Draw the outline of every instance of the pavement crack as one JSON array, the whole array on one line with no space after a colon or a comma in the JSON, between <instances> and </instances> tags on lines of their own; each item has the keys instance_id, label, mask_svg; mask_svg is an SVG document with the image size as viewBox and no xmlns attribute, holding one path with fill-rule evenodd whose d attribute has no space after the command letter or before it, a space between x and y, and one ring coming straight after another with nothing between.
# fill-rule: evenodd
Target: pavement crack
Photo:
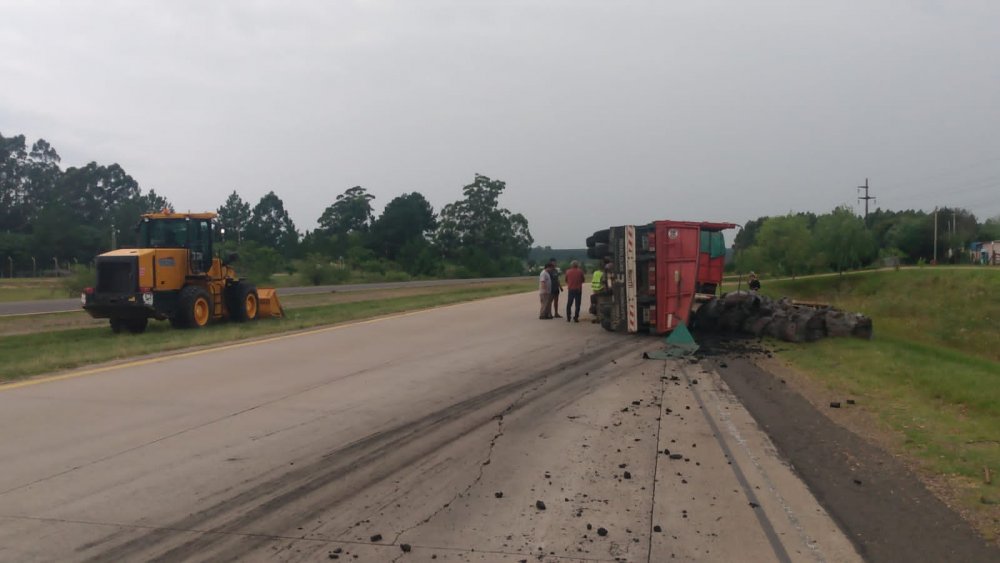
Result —
<instances>
[{"instance_id":1,"label":"pavement crack","mask_svg":"<svg viewBox=\"0 0 1000 563\"><path fill-rule=\"evenodd\" d=\"M651 563L652 551L652 545L654 536L653 532L656 504L656 490L658 470L658 464L660 457L659 453L662 424L662 420L665 418L664 407L664 398L666 390L665 377L667 370L667 362L663 363L663 371L664 375L659 378L660 389L659 400L659 405L660 412L657 418L656 449L654 453L654 463L651 496L652 501L650 505L648 537L647 559L647 563Z\"/></svg>"},{"instance_id":2,"label":"pavement crack","mask_svg":"<svg viewBox=\"0 0 1000 563\"><path fill-rule=\"evenodd\" d=\"M498 441L504 434L504 417L514 411L526 397L546 384L549 377L547 373L534 385L524 390L509 404L493 417L497 424L496 431L491 438L485 459L480 463L476 477L461 491L457 493L447 502L423 519L397 533L390 544L395 545L403 535L428 523L459 499L468 494L474 487L480 483L484 475L486 467L492 463L492 458ZM398 560L405 553L399 555L394 561Z\"/></svg>"}]
</instances>

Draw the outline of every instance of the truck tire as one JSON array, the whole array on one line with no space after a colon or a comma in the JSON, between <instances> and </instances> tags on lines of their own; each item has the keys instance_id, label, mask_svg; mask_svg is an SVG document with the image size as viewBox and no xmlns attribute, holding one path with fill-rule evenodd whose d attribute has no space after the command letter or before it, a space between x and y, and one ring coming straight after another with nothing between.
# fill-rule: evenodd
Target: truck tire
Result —
<instances>
[{"instance_id":1,"label":"truck tire","mask_svg":"<svg viewBox=\"0 0 1000 563\"><path fill-rule=\"evenodd\" d=\"M111 329L113 333L117 334L121 333L124 327L125 327L125 323L124 319L116 318L110 318L109 321Z\"/></svg>"},{"instance_id":2,"label":"truck tire","mask_svg":"<svg viewBox=\"0 0 1000 563\"><path fill-rule=\"evenodd\" d=\"M142 318L134 319L130 319L125 322L125 325L128 331L133 334L139 334L144 333L146 329L148 324L148 318L144 317Z\"/></svg>"},{"instance_id":3,"label":"truck tire","mask_svg":"<svg viewBox=\"0 0 1000 563\"><path fill-rule=\"evenodd\" d=\"M595 240L593 236L590 236L586 238L586 247L589 248L593 247L595 244Z\"/></svg>"},{"instance_id":4,"label":"truck tire","mask_svg":"<svg viewBox=\"0 0 1000 563\"><path fill-rule=\"evenodd\" d=\"M594 242L598 244L608 244L610 241L610 229L605 229L600 231L596 231L593 236Z\"/></svg>"},{"instance_id":5,"label":"truck tire","mask_svg":"<svg viewBox=\"0 0 1000 563\"><path fill-rule=\"evenodd\" d=\"M209 323L213 309L211 296L206 289L200 286L193 285L182 288L178 300L178 309L174 315L178 322L174 325L186 328L202 328Z\"/></svg>"},{"instance_id":6,"label":"truck tire","mask_svg":"<svg viewBox=\"0 0 1000 563\"><path fill-rule=\"evenodd\" d=\"M602 303L599 305L600 309L600 323L603 328L608 331L614 332L614 328L612 322L613 309L611 303Z\"/></svg>"},{"instance_id":7,"label":"truck tire","mask_svg":"<svg viewBox=\"0 0 1000 563\"><path fill-rule=\"evenodd\" d=\"M595 259L602 259L610 254L610 248L608 244L604 243L596 243L593 247L588 247L588 257Z\"/></svg>"},{"instance_id":8,"label":"truck tire","mask_svg":"<svg viewBox=\"0 0 1000 563\"><path fill-rule=\"evenodd\" d=\"M245 282L238 282L228 289L228 308L231 319L236 322L244 322L257 319L259 308L259 304L257 291L255 285Z\"/></svg>"}]
</instances>

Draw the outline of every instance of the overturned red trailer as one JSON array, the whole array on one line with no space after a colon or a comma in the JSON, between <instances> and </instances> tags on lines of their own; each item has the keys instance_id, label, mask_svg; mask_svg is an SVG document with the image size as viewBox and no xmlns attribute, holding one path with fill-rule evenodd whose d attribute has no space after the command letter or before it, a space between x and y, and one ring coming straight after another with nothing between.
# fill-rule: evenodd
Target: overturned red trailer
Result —
<instances>
[{"instance_id":1,"label":"overturned red trailer","mask_svg":"<svg viewBox=\"0 0 1000 563\"><path fill-rule=\"evenodd\" d=\"M598 302L598 311L602 326L607 330L632 333L643 332L662 334L670 332L680 324L688 324L694 306L713 297L721 284L725 262L726 246L722 230L739 227L730 223L673 221L665 220L639 226L631 225L613 227L596 232L587 239L589 257L599 259L610 258L610 294L601 297Z\"/></svg>"}]
</instances>

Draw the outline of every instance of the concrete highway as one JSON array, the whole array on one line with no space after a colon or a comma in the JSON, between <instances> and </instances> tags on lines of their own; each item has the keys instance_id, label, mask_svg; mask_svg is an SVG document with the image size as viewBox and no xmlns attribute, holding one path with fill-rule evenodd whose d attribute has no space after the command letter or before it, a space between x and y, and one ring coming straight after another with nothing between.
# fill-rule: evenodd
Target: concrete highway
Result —
<instances>
[{"instance_id":1,"label":"concrete highway","mask_svg":"<svg viewBox=\"0 0 1000 563\"><path fill-rule=\"evenodd\" d=\"M524 280L534 278L480 278L476 279L440 280L429 280L402 282L386 282L378 283L291 287L279 288L279 296L286 295L302 295L335 292L351 292L382 289L413 288L455 285L462 285L491 282L508 279L513 281ZM21 301L0 303L0 317L83 311L79 297L67 299L52 299Z\"/></svg>"},{"instance_id":2,"label":"concrete highway","mask_svg":"<svg viewBox=\"0 0 1000 563\"><path fill-rule=\"evenodd\" d=\"M41 378L0 387L0 561L274 560L279 561L645 561L859 561L858 554L715 372L685 361L642 360L642 352L660 347L660 339L609 334L592 324L537 319L537 296L523 294Z\"/></svg>"}]
</instances>

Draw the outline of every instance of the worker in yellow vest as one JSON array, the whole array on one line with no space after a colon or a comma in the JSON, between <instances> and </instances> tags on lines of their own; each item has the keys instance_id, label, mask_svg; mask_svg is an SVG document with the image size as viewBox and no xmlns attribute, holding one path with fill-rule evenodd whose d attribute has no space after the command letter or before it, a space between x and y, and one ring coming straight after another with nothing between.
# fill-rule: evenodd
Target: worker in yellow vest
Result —
<instances>
[{"instance_id":1,"label":"worker in yellow vest","mask_svg":"<svg viewBox=\"0 0 1000 563\"><path fill-rule=\"evenodd\" d=\"M610 259L605 258L601 267L595 269L592 277L591 286L590 307L589 312L593 315L592 322L595 323L599 322L599 304L601 297L608 295L610 292L610 285L611 263Z\"/></svg>"}]
</instances>

